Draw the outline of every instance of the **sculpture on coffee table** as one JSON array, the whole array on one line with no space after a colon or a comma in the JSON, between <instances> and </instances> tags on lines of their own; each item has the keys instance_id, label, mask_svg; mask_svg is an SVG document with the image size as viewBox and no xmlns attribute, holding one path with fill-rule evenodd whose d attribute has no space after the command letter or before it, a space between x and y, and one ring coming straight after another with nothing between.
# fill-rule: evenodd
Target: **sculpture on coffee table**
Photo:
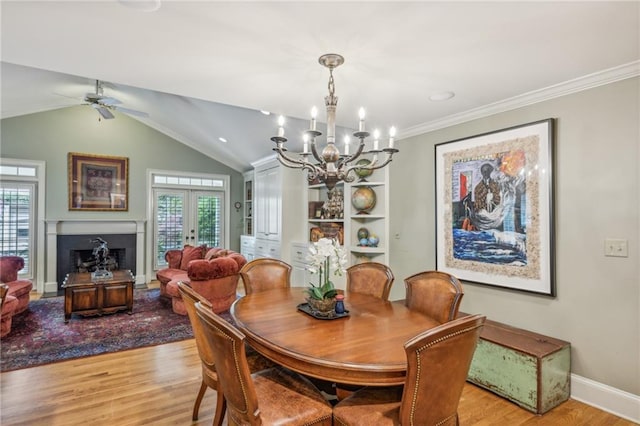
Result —
<instances>
[{"instance_id":1,"label":"sculpture on coffee table","mask_svg":"<svg viewBox=\"0 0 640 426\"><path fill-rule=\"evenodd\" d=\"M109 251L107 242L98 236L95 240L92 240L93 243L99 243L93 250L93 254L95 258L95 264L96 268L94 272L92 272L92 279L109 279L113 277L112 272L108 270L108 259Z\"/></svg>"}]
</instances>

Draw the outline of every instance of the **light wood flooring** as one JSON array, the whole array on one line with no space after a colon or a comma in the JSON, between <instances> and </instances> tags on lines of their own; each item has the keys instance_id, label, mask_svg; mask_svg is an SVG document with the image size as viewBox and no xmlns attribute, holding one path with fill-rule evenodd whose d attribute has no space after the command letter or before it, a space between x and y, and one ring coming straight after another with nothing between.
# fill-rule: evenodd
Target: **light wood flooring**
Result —
<instances>
[{"instance_id":1,"label":"light wood flooring","mask_svg":"<svg viewBox=\"0 0 640 426\"><path fill-rule=\"evenodd\" d=\"M216 392L208 390L201 406L199 421L191 421L193 403L199 389L201 369L194 339L185 341L68 361L0 374L0 422L1 426L20 425L66 426L79 425L211 425L213 418ZM466 384L460 404L459 411L461 425L515 425L627 426L635 424L571 399L543 416L536 416L510 402L471 384Z\"/></svg>"}]
</instances>

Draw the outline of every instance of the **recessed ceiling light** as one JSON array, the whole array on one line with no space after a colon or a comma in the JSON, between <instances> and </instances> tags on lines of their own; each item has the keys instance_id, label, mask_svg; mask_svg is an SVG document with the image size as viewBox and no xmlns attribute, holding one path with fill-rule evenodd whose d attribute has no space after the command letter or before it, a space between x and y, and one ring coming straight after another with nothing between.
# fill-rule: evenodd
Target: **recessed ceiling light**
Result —
<instances>
[{"instance_id":1,"label":"recessed ceiling light","mask_svg":"<svg viewBox=\"0 0 640 426\"><path fill-rule=\"evenodd\" d=\"M268 116L268 115L272 114L268 111L264 110L260 110L261 113Z\"/></svg>"},{"instance_id":2,"label":"recessed ceiling light","mask_svg":"<svg viewBox=\"0 0 640 426\"><path fill-rule=\"evenodd\" d=\"M454 97L455 93L450 91L446 91L444 92L436 93L429 96L429 100L434 101L441 101L448 100Z\"/></svg>"},{"instance_id":3,"label":"recessed ceiling light","mask_svg":"<svg viewBox=\"0 0 640 426\"><path fill-rule=\"evenodd\" d=\"M220 137L218 138L220 142L227 143L227 139L223 138L224 137Z\"/></svg>"},{"instance_id":4,"label":"recessed ceiling light","mask_svg":"<svg viewBox=\"0 0 640 426\"><path fill-rule=\"evenodd\" d=\"M119 3L124 6L133 9L146 12L152 12L156 11L160 8L161 4L161 0L118 0Z\"/></svg>"}]
</instances>

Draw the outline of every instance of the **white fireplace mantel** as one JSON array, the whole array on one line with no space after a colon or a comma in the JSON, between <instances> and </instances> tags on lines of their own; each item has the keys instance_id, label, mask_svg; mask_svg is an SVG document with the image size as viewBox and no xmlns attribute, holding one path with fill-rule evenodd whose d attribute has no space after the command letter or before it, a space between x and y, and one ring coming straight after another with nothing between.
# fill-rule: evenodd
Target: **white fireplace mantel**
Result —
<instances>
[{"instance_id":1,"label":"white fireplace mantel","mask_svg":"<svg viewBox=\"0 0 640 426\"><path fill-rule=\"evenodd\" d=\"M58 289L57 274L57 239L58 235L111 234L136 234L136 263L135 267L136 275L136 284L146 284L146 277L144 269L145 265L144 258L145 220L76 220L67 219L63 220L46 220L47 258L47 269L44 293L56 293Z\"/></svg>"}]
</instances>

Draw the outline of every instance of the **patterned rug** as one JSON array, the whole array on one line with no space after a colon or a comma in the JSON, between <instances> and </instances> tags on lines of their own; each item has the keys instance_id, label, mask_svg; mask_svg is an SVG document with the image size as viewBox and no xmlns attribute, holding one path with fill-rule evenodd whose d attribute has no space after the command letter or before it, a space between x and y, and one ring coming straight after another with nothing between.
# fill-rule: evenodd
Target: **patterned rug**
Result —
<instances>
[{"instance_id":1,"label":"patterned rug","mask_svg":"<svg viewBox=\"0 0 640 426\"><path fill-rule=\"evenodd\" d=\"M9 371L77 358L178 341L194 337L188 317L173 313L170 301L159 298L159 288L147 290L134 290L133 314L129 315L124 311L118 313L92 317L85 317L74 314L68 323L64 324L64 297L45 298L30 302L28 311L13 318L12 331L0 341L0 372ZM230 315L226 314L222 316L230 320Z\"/></svg>"}]
</instances>

